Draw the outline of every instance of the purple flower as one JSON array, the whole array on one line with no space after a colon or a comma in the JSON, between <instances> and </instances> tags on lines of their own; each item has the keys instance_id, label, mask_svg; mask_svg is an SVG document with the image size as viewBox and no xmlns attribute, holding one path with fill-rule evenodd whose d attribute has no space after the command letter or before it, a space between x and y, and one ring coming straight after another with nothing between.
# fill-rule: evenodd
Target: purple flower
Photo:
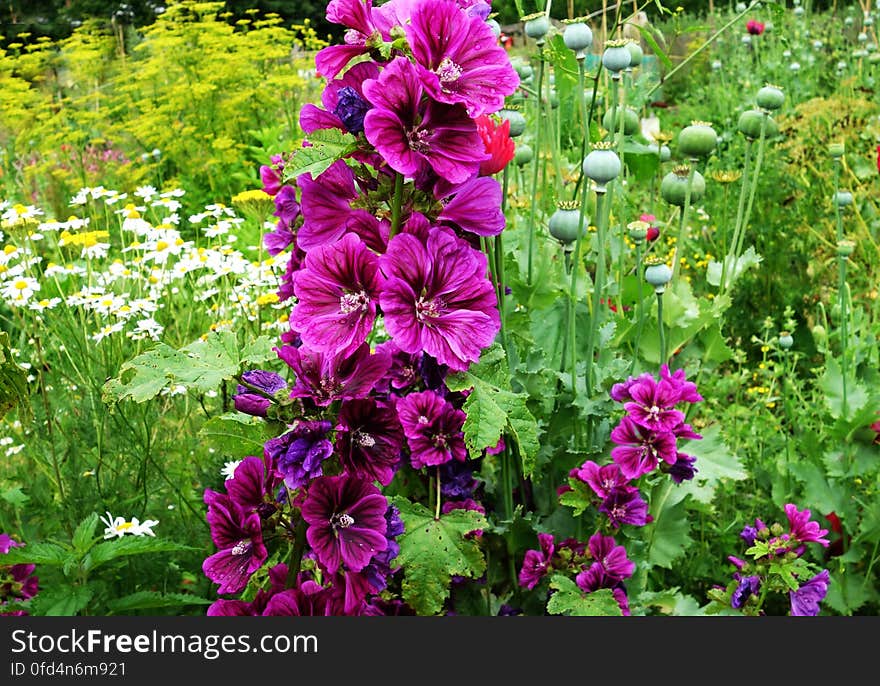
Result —
<instances>
[{"instance_id":1,"label":"purple flower","mask_svg":"<svg viewBox=\"0 0 880 686\"><path fill-rule=\"evenodd\" d=\"M300 215L300 206L296 198L296 187L284 184L279 190L274 198L274 202L276 209L273 215L283 221L288 226L293 224Z\"/></svg>"},{"instance_id":2,"label":"purple flower","mask_svg":"<svg viewBox=\"0 0 880 686\"><path fill-rule=\"evenodd\" d=\"M651 376L642 375L639 380L629 386L628 391L631 401L625 403L624 407L633 421L637 424L651 431L670 431L685 421L684 412L674 409L674 405L681 399L681 389L671 380L663 378L658 382Z\"/></svg>"},{"instance_id":3,"label":"purple flower","mask_svg":"<svg viewBox=\"0 0 880 686\"><path fill-rule=\"evenodd\" d=\"M760 531L767 528L765 523L761 519L756 519L754 526L746 525L741 532L740 536L750 548L752 546L757 538Z\"/></svg>"},{"instance_id":4,"label":"purple flower","mask_svg":"<svg viewBox=\"0 0 880 686\"><path fill-rule=\"evenodd\" d=\"M795 591L789 591L791 606L790 616L817 616L819 612L819 604L826 596L830 580L830 575L828 569L823 569L821 572L803 584Z\"/></svg>"},{"instance_id":5,"label":"purple flower","mask_svg":"<svg viewBox=\"0 0 880 686\"><path fill-rule=\"evenodd\" d=\"M500 327L495 291L487 277L487 261L485 255L445 230L435 229L428 236L426 245L410 234L400 233L391 240L386 254L379 258L380 266L386 277L380 297L386 327L400 350L414 354L424 351L455 371L465 370L471 362L477 361L483 348L491 344Z\"/></svg>"},{"instance_id":6,"label":"purple flower","mask_svg":"<svg viewBox=\"0 0 880 686\"><path fill-rule=\"evenodd\" d=\"M236 393L233 399L235 409L249 415L265 417L268 409L272 403L269 399L250 390L245 386L239 384L236 389ZM242 373L242 379L249 384L263 391L267 394L272 395L287 388L287 382L278 374L270 371L258 370L251 370Z\"/></svg>"},{"instance_id":7,"label":"purple flower","mask_svg":"<svg viewBox=\"0 0 880 686\"><path fill-rule=\"evenodd\" d=\"M618 464L609 464L601 467L595 462L588 460L579 468L573 471L574 476L588 485L602 499L608 498L611 494L620 490L626 490L633 487L628 486L629 480L623 474Z\"/></svg>"},{"instance_id":8,"label":"purple flower","mask_svg":"<svg viewBox=\"0 0 880 686\"><path fill-rule=\"evenodd\" d=\"M628 559L624 547L616 544L614 537L604 536L597 531L588 541L588 548L594 560L601 565L606 578L615 582L621 581L631 576L635 570L635 563Z\"/></svg>"},{"instance_id":9,"label":"purple flower","mask_svg":"<svg viewBox=\"0 0 880 686\"><path fill-rule=\"evenodd\" d=\"M384 253L390 225L377 219L374 214L363 208L352 209L351 202L360 198L354 173L343 160L337 160L315 180L310 173L300 174L296 181L301 190L301 204L304 220L296 235L297 245L307 252L322 245L335 243L348 232L357 234L373 250Z\"/></svg>"},{"instance_id":10,"label":"purple flower","mask_svg":"<svg viewBox=\"0 0 880 686\"><path fill-rule=\"evenodd\" d=\"M267 471L266 458L250 456L244 458L236 468L232 478L225 481L225 488L230 500L246 514L257 512L263 519L275 512L275 507L271 502L267 502L266 496L274 492L277 483L271 475L272 471L271 465ZM268 459L270 466L273 460Z\"/></svg>"},{"instance_id":11,"label":"purple flower","mask_svg":"<svg viewBox=\"0 0 880 686\"><path fill-rule=\"evenodd\" d=\"M378 257L366 247L357 235L350 232L334 243L317 247L307 254L304 268L298 273L294 286L294 292L298 300L291 314L291 325L298 330L304 343L316 350L327 353L342 353L351 352L363 343L372 329L379 294Z\"/></svg>"},{"instance_id":12,"label":"purple flower","mask_svg":"<svg viewBox=\"0 0 880 686\"><path fill-rule=\"evenodd\" d=\"M538 537L540 550L527 550L524 559L518 578L519 585L530 590L534 589L549 570L551 565L551 560L555 550L553 535L539 532Z\"/></svg>"},{"instance_id":13,"label":"purple flower","mask_svg":"<svg viewBox=\"0 0 880 686\"><path fill-rule=\"evenodd\" d=\"M388 546L386 535L388 524L385 517L388 506L387 500L368 480L345 475L320 477L311 482L302 510L302 516L308 524L306 536L320 563L333 575L343 562L349 570L357 572L366 566L374 554L385 550Z\"/></svg>"},{"instance_id":14,"label":"purple flower","mask_svg":"<svg viewBox=\"0 0 880 686\"><path fill-rule=\"evenodd\" d=\"M399 462L404 436L396 409L372 399L346 401L342 403L336 428L336 446L343 468L349 473L378 481L383 485L388 485L393 478Z\"/></svg>"},{"instance_id":15,"label":"purple flower","mask_svg":"<svg viewBox=\"0 0 880 686\"><path fill-rule=\"evenodd\" d=\"M505 225L505 217L501 211L502 189L496 179L478 175L457 186L440 198L443 203L443 208L437 217L438 221L452 224L465 231L481 236L494 236L501 233Z\"/></svg>"},{"instance_id":16,"label":"purple flower","mask_svg":"<svg viewBox=\"0 0 880 686\"><path fill-rule=\"evenodd\" d=\"M275 229L264 234L263 239L263 244L267 251L272 256L277 255L295 242L295 235L290 231L289 226L285 221L279 220L276 225Z\"/></svg>"},{"instance_id":17,"label":"purple flower","mask_svg":"<svg viewBox=\"0 0 880 686\"><path fill-rule=\"evenodd\" d=\"M0 554L8 554L9 550L15 547L21 547L25 544L19 542L15 540L7 533L2 533L4 534L0 534Z\"/></svg>"},{"instance_id":18,"label":"purple flower","mask_svg":"<svg viewBox=\"0 0 880 686\"><path fill-rule=\"evenodd\" d=\"M757 595L761 584L761 580L759 576L743 576L738 573L734 573L735 578L739 580L739 584L733 592L731 596L731 606L736 609L741 609L751 595Z\"/></svg>"},{"instance_id":19,"label":"purple flower","mask_svg":"<svg viewBox=\"0 0 880 686\"><path fill-rule=\"evenodd\" d=\"M478 173L480 162L487 158L477 126L462 105L451 105L424 98L424 91L418 77L417 67L404 57L398 57L391 61L378 78L364 82L363 93L373 106L367 113L364 120L364 131L367 139L394 170L406 176L414 177L426 166L451 183L461 183Z\"/></svg>"},{"instance_id":20,"label":"purple flower","mask_svg":"<svg viewBox=\"0 0 880 686\"><path fill-rule=\"evenodd\" d=\"M683 369L677 369L674 373L670 374L668 366L665 364L660 367L660 377L678 387L679 397L679 402L687 402L692 404L705 399L699 394L696 384L685 380L685 373Z\"/></svg>"},{"instance_id":21,"label":"purple flower","mask_svg":"<svg viewBox=\"0 0 880 686\"><path fill-rule=\"evenodd\" d=\"M320 420L318 421L297 421L283 434L266 442L264 446L265 454L274 461L276 474L283 479L288 489L300 488L315 478L322 475L322 463L333 454L333 444L325 437L331 426L330 421Z\"/></svg>"},{"instance_id":22,"label":"purple flower","mask_svg":"<svg viewBox=\"0 0 880 686\"><path fill-rule=\"evenodd\" d=\"M328 83L321 96L324 109L321 109L310 103L303 106L300 112L300 125L304 132L309 134L318 129L336 128L356 135L363 131L363 119L370 106L363 95L362 85L365 80L378 77L379 69L375 62L359 62L346 71L343 76Z\"/></svg>"},{"instance_id":23,"label":"purple flower","mask_svg":"<svg viewBox=\"0 0 880 686\"><path fill-rule=\"evenodd\" d=\"M369 344L363 343L349 355L341 353L327 354L310 349L305 346L298 348L288 345L275 349L280 358L291 367L296 376L296 384L291 392L291 397L309 398L318 406L325 406L336 400L351 400L367 397L374 386L385 376L391 364L390 353L387 349L377 348L375 354L371 354Z\"/></svg>"},{"instance_id":24,"label":"purple flower","mask_svg":"<svg viewBox=\"0 0 880 686\"><path fill-rule=\"evenodd\" d=\"M341 614L338 595L333 588L324 588L313 580L309 579L300 579L296 587L284 590L272 596L262 613L262 616L332 616Z\"/></svg>"},{"instance_id":25,"label":"purple flower","mask_svg":"<svg viewBox=\"0 0 880 686\"><path fill-rule=\"evenodd\" d=\"M470 463L454 460L441 465L440 469L441 485L441 493L444 498L456 500L471 498L478 485L478 481L473 476L473 467Z\"/></svg>"},{"instance_id":26,"label":"purple flower","mask_svg":"<svg viewBox=\"0 0 880 686\"><path fill-rule=\"evenodd\" d=\"M344 37L344 45L332 45L324 48L317 53L315 61L318 73L328 79L334 78L354 57L368 53L372 47L377 47L381 40L390 36L383 36L374 20L372 0L330 0L327 6L325 15L328 22L342 25L348 28Z\"/></svg>"},{"instance_id":27,"label":"purple flower","mask_svg":"<svg viewBox=\"0 0 880 686\"><path fill-rule=\"evenodd\" d=\"M637 526L644 526L650 521L647 502L642 499L637 490L632 489L614 489L601 503L598 510L608 516L611 527L618 528L623 524L629 524Z\"/></svg>"},{"instance_id":28,"label":"purple flower","mask_svg":"<svg viewBox=\"0 0 880 686\"><path fill-rule=\"evenodd\" d=\"M790 527L790 533L792 537L796 538L798 542L803 543L815 542L820 544L825 547L829 546L830 542L827 538L821 538L828 533L828 529L820 529L818 522L810 522L811 511L807 508L800 512L795 505L790 503L783 506L789 521Z\"/></svg>"},{"instance_id":29,"label":"purple flower","mask_svg":"<svg viewBox=\"0 0 880 686\"><path fill-rule=\"evenodd\" d=\"M611 433L610 438L617 446L611 450L611 456L627 479L635 479L654 470L661 460L671 465L676 462L676 436L670 431L650 431L639 425L628 416L624 416Z\"/></svg>"},{"instance_id":30,"label":"purple flower","mask_svg":"<svg viewBox=\"0 0 880 686\"><path fill-rule=\"evenodd\" d=\"M506 52L498 43L490 27L480 15L470 15L448 0L424 0L413 8L409 24L405 27L408 41L419 68L418 74L425 88L433 99L448 104L462 103L471 118L497 111L503 106L505 96L513 94L519 84L519 78Z\"/></svg>"},{"instance_id":31,"label":"purple flower","mask_svg":"<svg viewBox=\"0 0 880 686\"><path fill-rule=\"evenodd\" d=\"M271 165L261 165L259 171L262 184L262 190L269 195L273 196L277 194L281 188L282 184L281 179L281 175L284 167L282 155L273 155L270 157Z\"/></svg>"},{"instance_id":32,"label":"purple flower","mask_svg":"<svg viewBox=\"0 0 880 686\"><path fill-rule=\"evenodd\" d=\"M430 390L411 394L397 401L397 410L410 450L411 464L415 470L423 467L440 465L454 459L463 462L467 459L467 450L465 446L462 430L466 415L433 391Z\"/></svg>"},{"instance_id":33,"label":"purple flower","mask_svg":"<svg viewBox=\"0 0 880 686\"><path fill-rule=\"evenodd\" d=\"M676 462L670 466L666 465L662 465L664 471L668 472L673 481L678 484L684 481L693 479L698 470L694 467L697 458L680 452L678 452Z\"/></svg>"},{"instance_id":34,"label":"purple flower","mask_svg":"<svg viewBox=\"0 0 880 686\"><path fill-rule=\"evenodd\" d=\"M212 539L219 551L205 560L202 567L204 573L213 582L219 584L218 593L222 594L239 592L245 588L251 575L262 566L268 556L262 537L260 516L256 512L246 513L227 495L206 488L204 495L204 500L208 506L207 519L210 526Z\"/></svg>"}]
</instances>

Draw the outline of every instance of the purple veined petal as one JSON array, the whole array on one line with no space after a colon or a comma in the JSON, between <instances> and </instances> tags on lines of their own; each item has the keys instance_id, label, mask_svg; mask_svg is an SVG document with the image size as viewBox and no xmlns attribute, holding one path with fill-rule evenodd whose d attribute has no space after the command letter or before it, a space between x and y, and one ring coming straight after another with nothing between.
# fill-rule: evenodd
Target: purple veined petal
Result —
<instances>
[{"instance_id":1,"label":"purple veined petal","mask_svg":"<svg viewBox=\"0 0 880 686\"><path fill-rule=\"evenodd\" d=\"M456 188L438 216L438 220L451 223L466 231L481 236L494 236L501 233L506 223L501 208L502 192L500 184L494 178L478 176L468 180Z\"/></svg>"}]
</instances>

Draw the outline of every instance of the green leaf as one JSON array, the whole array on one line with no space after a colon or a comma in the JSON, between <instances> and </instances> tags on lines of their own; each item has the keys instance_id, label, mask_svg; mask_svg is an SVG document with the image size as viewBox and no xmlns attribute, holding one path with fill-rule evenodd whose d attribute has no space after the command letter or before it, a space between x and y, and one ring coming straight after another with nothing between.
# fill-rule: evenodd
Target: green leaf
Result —
<instances>
[{"instance_id":1,"label":"green leaf","mask_svg":"<svg viewBox=\"0 0 880 686\"><path fill-rule=\"evenodd\" d=\"M165 540L140 536L127 536L122 538L105 541L93 547L83 560L83 568L87 571L97 568L110 561L124 557L135 555L169 552L180 552L196 550L195 548Z\"/></svg>"},{"instance_id":2,"label":"green leaf","mask_svg":"<svg viewBox=\"0 0 880 686\"><path fill-rule=\"evenodd\" d=\"M623 148L623 161L630 173L639 181L649 181L656 174L660 164L660 158L656 147L651 147L635 141L629 140L624 143Z\"/></svg>"},{"instance_id":3,"label":"green leaf","mask_svg":"<svg viewBox=\"0 0 880 686\"><path fill-rule=\"evenodd\" d=\"M689 535L690 526L687 516L684 499L680 497L681 493L675 493L675 485L670 481L657 486L652 494L650 512L655 519L645 527L645 534L648 545L647 555L649 562L653 565L671 569L673 562L681 556L693 541Z\"/></svg>"},{"instance_id":4,"label":"green leaf","mask_svg":"<svg viewBox=\"0 0 880 686\"><path fill-rule=\"evenodd\" d=\"M661 47L658 42L664 40L662 34L654 29L635 23L636 28L637 28L650 49L657 57L667 70L671 70L673 66L672 62Z\"/></svg>"},{"instance_id":5,"label":"green leaf","mask_svg":"<svg viewBox=\"0 0 880 686\"><path fill-rule=\"evenodd\" d=\"M286 183L295 180L300 174L310 173L315 180L335 162L357 150L357 140L352 134L343 132L337 129L319 129L310 134L308 139L310 146L297 149L285 162L282 181Z\"/></svg>"},{"instance_id":6,"label":"green leaf","mask_svg":"<svg viewBox=\"0 0 880 686\"><path fill-rule=\"evenodd\" d=\"M33 564L49 566L63 566L71 556L70 551L55 543L41 542L27 544L23 546L11 548L7 554L0 559L4 565L23 564Z\"/></svg>"},{"instance_id":7,"label":"green leaf","mask_svg":"<svg viewBox=\"0 0 880 686\"><path fill-rule=\"evenodd\" d=\"M708 504L714 497L717 487L728 481L740 481L746 479L748 475L739 457L732 454L722 438L720 424L713 424L701 430L702 439L683 442L679 448L681 452L697 458L695 465L697 472L694 479L681 484L680 487L697 501Z\"/></svg>"},{"instance_id":8,"label":"green leaf","mask_svg":"<svg viewBox=\"0 0 880 686\"><path fill-rule=\"evenodd\" d=\"M813 463L805 461L800 461L790 464L790 471L804 486L804 499L800 502L804 506L825 513L836 511L845 511L846 501L839 488L834 488L822 469Z\"/></svg>"},{"instance_id":9,"label":"green leaf","mask_svg":"<svg viewBox=\"0 0 880 686\"><path fill-rule=\"evenodd\" d=\"M834 357L827 357L825 372L819 382L819 386L825 394L825 401L831 415L835 419L843 417L848 419L863 409L868 402L869 396L866 387L851 377L846 380L846 409L844 413L844 380L840 365Z\"/></svg>"},{"instance_id":10,"label":"green leaf","mask_svg":"<svg viewBox=\"0 0 880 686\"><path fill-rule=\"evenodd\" d=\"M253 417L242 413L232 412L212 418L205 423L198 432L199 436L203 437L210 448L214 448L217 452L228 458L237 459L252 455L262 456L263 445L271 436L267 422L259 418Z\"/></svg>"},{"instance_id":11,"label":"green leaf","mask_svg":"<svg viewBox=\"0 0 880 686\"><path fill-rule=\"evenodd\" d=\"M467 415L463 429L466 444L472 458L478 458L484 449L496 445L503 431L507 432L516 444L522 457L524 474L529 477L534 470L536 457L540 448L537 423L527 406L528 394L512 392L510 385L510 375L504 350L499 344L495 343L483 351L480 361L467 371L455 373L446 378L447 387L452 391L472 390L462 408Z\"/></svg>"},{"instance_id":12,"label":"green leaf","mask_svg":"<svg viewBox=\"0 0 880 686\"><path fill-rule=\"evenodd\" d=\"M573 509L572 516L577 517L587 510L594 506L594 501L595 493L585 484L577 479L568 479L571 489L563 493L559 498L559 503Z\"/></svg>"},{"instance_id":13,"label":"green leaf","mask_svg":"<svg viewBox=\"0 0 880 686\"><path fill-rule=\"evenodd\" d=\"M753 246L750 246L742 255L735 259L732 255L728 255L724 258L724 263L712 260L707 267L707 280L710 285L715 286L720 286L723 268L725 262L727 265L727 272L724 276L728 284L728 288L734 284L745 271L760 264L764 259L756 253Z\"/></svg>"},{"instance_id":14,"label":"green leaf","mask_svg":"<svg viewBox=\"0 0 880 686\"><path fill-rule=\"evenodd\" d=\"M23 507L31 498L23 492L21 486L14 486L1 493L0 492L0 497L5 501L17 509Z\"/></svg>"},{"instance_id":15,"label":"green leaf","mask_svg":"<svg viewBox=\"0 0 880 686\"><path fill-rule=\"evenodd\" d=\"M652 592L643 592L638 595L638 605L657 608L662 614L672 616L701 616L706 613L692 596L681 593L678 586L664 591Z\"/></svg>"},{"instance_id":16,"label":"green leaf","mask_svg":"<svg viewBox=\"0 0 880 686\"><path fill-rule=\"evenodd\" d=\"M96 530L99 518L97 513L92 513L79 524L74 532L72 540L73 546L76 551L80 553L84 553L91 547L94 542Z\"/></svg>"},{"instance_id":17,"label":"green leaf","mask_svg":"<svg viewBox=\"0 0 880 686\"><path fill-rule=\"evenodd\" d=\"M584 593L572 579L558 573L551 578L550 587L554 591L547 604L547 612L554 615L579 616L622 616L622 612L610 589L599 589L590 593Z\"/></svg>"},{"instance_id":18,"label":"green leaf","mask_svg":"<svg viewBox=\"0 0 880 686\"><path fill-rule=\"evenodd\" d=\"M35 598L32 606L33 614L39 616L75 616L88 604L93 595L93 591L87 586L59 586L45 591L40 591Z\"/></svg>"},{"instance_id":19,"label":"green leaf","mask_svg":"<svg viewBox=\"0 0 880 686\"><path fill-rule=\"evenodd\" d=\"M843 572L836 573L832 572L826 597L823 603L841 615L851 615L863 605L872 598L872 593L876 597L875 584L873 580L866 580L864 576L849 567Z\"/></svg>"},{"instance_id":20,"label":"green leaf","mask_svg":"<svg viewBox=\"0 0 880 686\"><path fill-rule=\"evenodd\" d=\"M153 398L170 385L180 384L193 391L201 393L216 389L220 384L238 374L243 364L257 364L273 357L271 339L264 335L240 349L236 333L227 331L213 331L178 351L163 343L123 364L118 377L107 382L102 390L105 403L129 398L139 403Z\"/></svg>"},{"instance_id":21,"label":"green leaf","mask_svg":"<svg viewBox=\"0 0 880 686\"><path fill-rule=\"evenodd\" d=\"M3 330L0 334L0 418L16 406L19 408L21 422L29 421L33 417L29 402L29 393L26 371L19 366L14 360L11 352L8 333Z\"/></svg>"},{"instance_id":22,"label":"green leaf","mask_svg":"<svg viewBox=\"0 0 880 686\"><path fill-rule=\"evenodd\" d=\"M111 612L117 614L124 614L133 610L153 609L191 605L209 605L214 601L190 594L178 593L163 593L155 591L139 591L108 602L108 607Z\"/></svg>"},{"instance_id":23,"label":"green leaf","mask_svg":"<svg viewBox=\"0 0 880 686\"><path fill-rule=\"evenodd\" d=\"M406 530L398 539L400 550L395 562L404 570L402 590L404 600L420 615L434 615L439 614L450 592L449 587L453 575L477 579L486 570L486 563L477 539L464 537L469 533L478 529L488 528L488 522L480 513L473 511L455 510L437 519L427 508L418 503L413 503L400 496L393 498L393 504L398 508Z\"/></svg>"}]
</instances>

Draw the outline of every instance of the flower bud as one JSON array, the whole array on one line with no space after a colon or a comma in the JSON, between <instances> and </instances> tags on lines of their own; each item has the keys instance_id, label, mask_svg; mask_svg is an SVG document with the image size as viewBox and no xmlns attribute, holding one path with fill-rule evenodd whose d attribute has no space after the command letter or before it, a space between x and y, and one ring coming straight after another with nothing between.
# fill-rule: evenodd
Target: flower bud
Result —
<instances>
[{"instance_id":1,"label":"flower bud","mask_svg":"<svg viewBox=\"0 0 880 686\"><path fill-rule=\"evenodd\" d=\"M866 43L868 38L866 33L864 32L860 32L857 37L857 41L861 43Z\"/></svg>"},{"instance_id":2,"label":"flower bud","mask_svg":"<svg viewBox=\"0 0 880 686\"><path fill-rule=\"evenodd\" d=\"M827 340L827 332L824 326L818 324L811 327L811 334L813 338L816 345L820 346L824 345Z\"/></svg>"},{"instance_id":3,"label":"flower bud","mask_svg":"<svg viewBox=\"0 0 880 686\"><path fill-rule=\"evenodd\" d=\"M666 145L661 145L660 150L660 162L668 162L671 158L671 149Z\"/></svg>"},{"instance_id":4,"label":"flower bud","mask_svg":"<svg viewBox=\"0 0 880 686\"><path fill-rule=\"evenodd\" d=\"M777 536L777 537L782 535L784 531L782 525L775 521L770 527L770 532L773 536Z\"/></svg>"}]
</instances>

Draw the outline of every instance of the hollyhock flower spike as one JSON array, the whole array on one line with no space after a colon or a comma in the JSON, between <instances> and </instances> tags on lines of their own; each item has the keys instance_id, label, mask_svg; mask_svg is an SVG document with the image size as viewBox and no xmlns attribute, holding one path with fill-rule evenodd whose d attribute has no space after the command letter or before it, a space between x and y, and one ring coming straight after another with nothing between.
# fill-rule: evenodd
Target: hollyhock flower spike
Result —
<instances>
[{"instance_id":1,"label":"hollyhock flower spike","mask_svg":"<svg viewBox=\"0 0 880 686\"><path fill-rule=\"evenodd\" d=\"M505 50L499 46L489 25L480 16L470 16L449 0L425 0L414 7L408 24L405 28L408 41L417 64L419 77L432 99L449 104L463 103L470 118L498 111L504 104L504 98L514 93L519 83L519 77L510 62Z\"/></svg>"},{"instance_id":2,"label":"hollyhock flower spike","mask_svg":"<svg viewBox=\"0 0 880 686\"><path fill-rule=\"evenodd\" d=\"M424 90L419 80L416 68L406 57L397 57L388 64L378 78L366 81L363 86L364 95L373 106L366 114L364 124L366 138L394 171L409 177L419 175L426 166L451 183L461 183L478 173L480 164L490 156L484 151L481 137L474 122L462 105L451 105L424 98Z\"/></svg>"},{"instance_id":3,"label":"hollyhock flower spike","mask_svg":"<svg viewBox=\"0 0 880 686\"><path fill-rule=\"evenodd\" d=\"M337 242L317 247L307 254L304 267L297 276L294 286L294 292L298 300L291 314L290 323L299 332L303 342L315 350L331 354L352 352L364 342L373 327L380 287L377 256L371 252L355 233L347 233Z\"/></svg>"},{"instance_id":4,"label":"hollyhock flower spike","mask_svg":"<svg viewBox=\"0 0 880 686\"><path fill-rule=\"evenodd\" d=\"M385 534L388 528L385 516L388 506L387 500L371 482L345 474L338 476L322 476L310 483L307 496L302 508L302 516L308 524L307 540L320 562L330 574L335 574L343 563L348 570L357 572L366 567L373 555L385 550L388 544Z\"/></svg>"},{"instance_id":5,"label":"hollyhock flower spike","mask_svg":"<svg viewBox=\"0 0 880 686\"><path fill-rule=\"evenodd\" d=\"M478 361L481 351L493 342L500 327L500 321L494 288L487 278L487 260L483 253L475 250L447 230L436 229L429 233L426 244L410 234L400 233L390 241L388 251L380 259L380 267L386 278L379 298L387 330L400 350L415 354L423 351L454 371L466 370L470 363Z\"/></svg>"}]
</instances>

